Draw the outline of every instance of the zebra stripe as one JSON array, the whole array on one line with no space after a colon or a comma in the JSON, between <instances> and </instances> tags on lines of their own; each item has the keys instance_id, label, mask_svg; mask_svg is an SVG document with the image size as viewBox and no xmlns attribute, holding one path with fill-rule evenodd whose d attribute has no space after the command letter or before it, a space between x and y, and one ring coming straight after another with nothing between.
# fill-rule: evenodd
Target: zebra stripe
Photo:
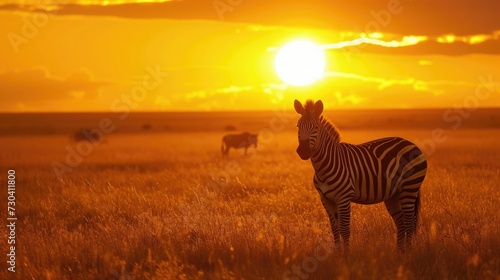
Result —
<instances>
[{"instance_id":1,"label":"zebra stripe","mask_svg":"<svg viewBox=\"0 0 500 280\"><path fill-rule=\"evenodd\" d=\"M297 152L303 160L310 159L315 171L313 181L316 189L320 195L322 203L329 217L335 244L340 246L340 237L343 241L345 252L349 249L350 226L350 206L351 202L362 204L373 204L384 202L397 227L397 245L399 249L403 250L410 245L412 237L416 230L419 211L420 197L420 187L426 175L427 163L423 154L417 146L409 141L398 137L384 138L357 145L341 142L339 133L335 126L321 115L323 110L323 105L321 101L315 103L309 100L304 107L299 101L295 100L295 109L301 116L297 124L299 143Z\"/></svg>"}]
</instances>

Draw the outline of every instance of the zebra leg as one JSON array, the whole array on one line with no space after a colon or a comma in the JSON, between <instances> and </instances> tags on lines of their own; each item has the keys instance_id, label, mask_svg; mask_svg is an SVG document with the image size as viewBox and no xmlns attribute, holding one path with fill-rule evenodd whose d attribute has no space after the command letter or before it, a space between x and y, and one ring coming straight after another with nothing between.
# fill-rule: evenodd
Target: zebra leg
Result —
<instances>
[{"instance_id":1,"label":"zebra leg","mask_svg":"<svg viewBox=\"0 0 500 280\"><path fill-rule=\"evenodd\" d=\"M397 228L397 246L399 250L404 251L404 243L406 231L403 213L400 203L399 198L399 194L397 193L388 199L389 200L384 201L386 208L394 221Z\"/></svg>"},{"instance_id":2,"label":"zebra leg","mask_svg":"<svg viewBox=\"0 0 500 280\"><path fill-rule=\"evenodd\" d=\"M336 248L340 247L340 233L339 224L338 213L338 209L337 205L330 201L321 194L321 201L326 211L329 218L332 233L334 237L334 241L335 245Z\"/></svg>"},{"instance_id":3,"label":"zebra leg","mask_svg":"<svg viewBox=\"0 0 500 280\"><path fill-rule=\"evenodd\" d=\"M339 209L340 229L340 234L342 238L344 245L344 254L348 255L349 251L350 227L350 209L351 211L350 205L350 201L347 201L345 204L339 205Z\"/></svg>"},{"instance_id":4,"label":"zebra leg","mask_svg":"<svg viewBox=\"0 0 500 280\"><path fill-rule=\"evenodd\" d=\"M416 205L418 198L418 192L419 186L410 185L408 186L403 186L400 195L400 200L399 198L400 204L403 212L406 234L406 245L408 249L410 245L412 237L416 230L417 218L418 212L417 214L417 209Z\"/></svg>"}]
</instances>

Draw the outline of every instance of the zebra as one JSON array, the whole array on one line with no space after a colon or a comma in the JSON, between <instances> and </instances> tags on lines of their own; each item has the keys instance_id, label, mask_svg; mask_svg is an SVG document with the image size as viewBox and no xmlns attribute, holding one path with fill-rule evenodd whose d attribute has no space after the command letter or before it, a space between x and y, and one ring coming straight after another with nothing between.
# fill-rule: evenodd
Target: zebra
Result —
<instances>
[{"instance_id":1,"label":"zebra","mask_svg":"<svg viewBox=\"0 0 500 280\"><path fill-rule=\"evenodd\" d=\"M387 209L397 228L397 248L403 252L410 246L412 237L416 233L420 204L420 187L426 175L427 165L426 159L420 149L414 144L407 140L397 137L384 138L357 145L341 142L339 131L329 120L322 116L323 104L321 100L315 103L309 99L304 106L296 99L294 103L295 111L301 116L297 123L299 144L296 151L302 160L311 160L315 173L313 179L314 185L319 194L323 205L328 215L336 247L341 246L341 237L344 245L344 253L349 252L351 202L362 204L373 204L384 202Z\"/></svg>"},{"instance_id":2,"label":"zebra","mask_svg":"<svg viewBox=\"0 0 500 280\"><path fill-rule=\"evenodd\" d=\"M226 135L222 138L221 147L221 151L224 156L228 156L230 148L234 148L238 149L241 148L245 148L245 155L247 154L247 150L252 144L257 149L258 134L253 134L246 132L239 134L232 134Z\"/></svg>"}]
</instances>

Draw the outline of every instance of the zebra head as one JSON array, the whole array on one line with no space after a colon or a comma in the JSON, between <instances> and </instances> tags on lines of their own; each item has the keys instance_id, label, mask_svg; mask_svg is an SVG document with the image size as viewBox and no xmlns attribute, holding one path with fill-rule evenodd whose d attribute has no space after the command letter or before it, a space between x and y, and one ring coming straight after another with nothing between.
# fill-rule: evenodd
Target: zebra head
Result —
<instances>
[{"instance_id":1,"label":"zebra head","mask_svg":"<svg viewBox=\"0 0 500 280\"><path fill-rule=\"evenodd\" d=\"M319 100L315 103L311 100L307 100L304 107L299 100L295 100L294 105L296 112L302 116L297 123L299 145L296 151L302 160L306 160L310 158L311 154L314 149L319 132L320 122L320 117L323 111L323 104L321 100Z\"/></svg>"}]
</instances>

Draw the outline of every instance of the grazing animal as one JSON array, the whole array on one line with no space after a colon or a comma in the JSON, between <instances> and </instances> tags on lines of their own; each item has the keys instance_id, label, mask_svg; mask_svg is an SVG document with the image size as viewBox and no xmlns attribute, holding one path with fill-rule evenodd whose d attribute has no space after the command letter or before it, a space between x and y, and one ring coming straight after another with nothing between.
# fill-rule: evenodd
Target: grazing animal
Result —
<instances>
[{"instance_id":1,"label":"grazing animal","mask_svg":"<svg viewBox=\"0 0 500 280\"><path fill-rule=\"evenodd\" d=\"M373 204L384 202L386 207L397 227L397 245L400 250L404 251L410 244L417 227L420 201L420 187L426 175L427 165L426 159L420 149L414 144L407 140L397 137L384 138L357 145L341 142L338 130L332 123L322 116L323 108L322 100L315 102L308 100L304 106L296 99L294 105L296 112L301 115L297 125L299 145L296 151L302 160L310 159L315 172L313 180L314 185L320 196L323 205L329 217L335 245L340 247L340 236L344 245L344 253L349 252L351 202L362 204Z\"/></svg>"},{"instance_id":2,"label":"grazing animal","mask_svg":"<svg viewBox=\"0 0 500 280\"><path fill-rule=\"evenodd\" d=\"M103 135L101 132L94 130L86 129L82 129L78 131L73 135L73 140L77 142L82 141L87 141L95 143L101 142L103 139Z\"/></svg>"},{"instance_id":3,"label":"grazing animal","mask_svg":"<svg viewBox=\"0 0 500 280\"><path fill-rule=\"evenodd\" d=\"M243 132L245 133L237 134L231 134L227 135L222 138L221 149L221 151L224 156L228 156L230 148L234 148L238 149L241 148L245 148L245 155L247 154L247 150L252 144L256 148L257 148L258 136L258 134L251 134L247 132Z\"/></svg>"}]
</instances>

